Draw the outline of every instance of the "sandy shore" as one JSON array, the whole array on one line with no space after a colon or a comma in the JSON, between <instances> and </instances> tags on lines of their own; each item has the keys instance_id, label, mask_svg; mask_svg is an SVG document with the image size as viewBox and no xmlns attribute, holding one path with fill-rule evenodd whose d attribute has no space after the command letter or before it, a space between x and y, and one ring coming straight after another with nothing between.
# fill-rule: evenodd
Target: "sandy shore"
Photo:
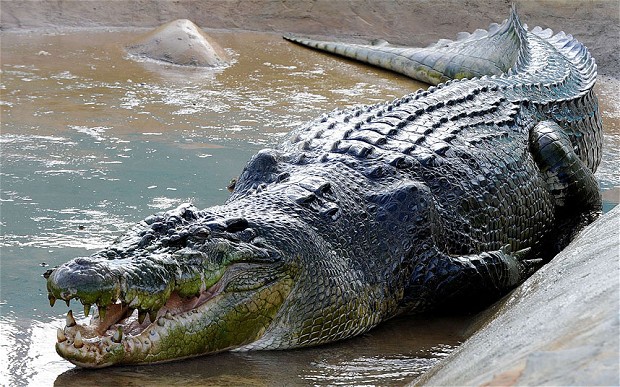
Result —
<instances>
[{"instance_id":1,"label":"sandy shore","mask_svg":"<svg viewBox=\"0 0 620 387\"><path fill-rule=\"evenodd\" d=\"M0 31L43 29L110 27L154 27L175 19L187 18L203 28L233 29L327 35L341 38L384 39L395 44L424 46L442 38L453 38L457 32L486 28L490 22L500 22L505 19L513 2L517 5L522 20L531 26L538 25L558 31L563 30L572 34L587 45L597 60L600 74L617 77L620 63L620 2L616 0L597 0L580 2L572 0L506 0L491 2L484 0L459 1L455 0L322 0L309 1L293 0L215 0L211 1L181 0L176 1L160 0L88 1L64 0L33 1L29 0L11 1L3 0L0 4Z\"/></svg>"}]
</instances>

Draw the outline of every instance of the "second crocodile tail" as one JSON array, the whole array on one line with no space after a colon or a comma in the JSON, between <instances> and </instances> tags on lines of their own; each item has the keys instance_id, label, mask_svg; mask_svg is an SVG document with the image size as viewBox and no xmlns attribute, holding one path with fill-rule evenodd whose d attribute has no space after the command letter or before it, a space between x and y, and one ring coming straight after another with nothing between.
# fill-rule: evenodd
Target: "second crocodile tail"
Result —
<instances>
[{"instance_id":1,"label":"second crocodile tail","mask_svg":"<svg viewBox=\"0 0 620 387\"><path fill-rule=\"evenodd\" d=\"M443 39L426 48L414 48L394 46L387 44L375 45L357 44L323 41L291 36L284 36L288 40L309 47L357 60L390 70L433 85L445 82L451 79L471 78L486 75L499 75L517 67L527 56L527 46L526 31L521 24L513 7L509 18L500 25L491 23L488 30L477 30L473 33L460 33L455 41Z\"/></svg>"}]
</instances>

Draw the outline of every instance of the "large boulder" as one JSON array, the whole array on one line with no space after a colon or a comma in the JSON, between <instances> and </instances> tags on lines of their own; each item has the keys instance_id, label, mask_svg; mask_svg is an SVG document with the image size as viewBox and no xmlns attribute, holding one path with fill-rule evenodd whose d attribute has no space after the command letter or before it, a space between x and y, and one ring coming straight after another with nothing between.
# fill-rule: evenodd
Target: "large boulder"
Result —
<instances>
[{"instance_id":1,"label":"large boulder","mask_svg":"<svg viewBox=\"0 0 620 387\"><path fill-rule=\"evenodd\" d=\"M209 67L221 66L227 64L230 60L226 52L209 36L188 19L180 19L165 24L141 37L126 48L129 53L140 58L146 58L184 66Z\"/></svg>"},{"instance_id":2,"label":"large boulder","mask_svg":"<svg viewBox=\"0 0 620 387\"><path fill-rule=\"evenodd\" d=\"M620 206L617 206L587 228L562 252L503 300L488 311L480 329L454 352L414 383L422 385L620 385L619 356L619 334L620 292L619 288Z\"/></svg>"}]
</instances>

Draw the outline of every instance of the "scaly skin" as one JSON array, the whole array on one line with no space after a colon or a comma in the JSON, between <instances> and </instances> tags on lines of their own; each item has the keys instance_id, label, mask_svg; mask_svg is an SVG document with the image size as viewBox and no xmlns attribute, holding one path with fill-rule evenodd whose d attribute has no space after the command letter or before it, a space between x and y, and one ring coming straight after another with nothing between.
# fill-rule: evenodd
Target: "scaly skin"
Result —
<instances>
[{"instance_id":1,"label":"scaly skin","mask_svg":"<svg viewBox=\"0 0 620 387\"><path fill-rule=\"evenodd\" d=\"M346 54L436 83L454 78L479 76L461 81L450 81L392 102L332 112L294 131L277 149L261 151L249 161L226 204L199 211L190 205L145 219L101 252L71 261L46 273L50 301L80 299L87 313L96 303L98 312L89 325L78 325L69 312L66 327L58 331L57 353L83 368L162 362L226 350L279 349L321 344L357 335L396 315L423 311L449 304L469 305L492 301L523 281L545 259L549 259L600 207L600 196L593 174L601 159L601 129L597 102L592 90L596 76L596 65L587 50L570 36L539 29L526 32L514 12L506 23L451 43L444 40L431 48L386 50L386 46L350 46L297 39L301 43Z\"/></svg>"}]
</instances>

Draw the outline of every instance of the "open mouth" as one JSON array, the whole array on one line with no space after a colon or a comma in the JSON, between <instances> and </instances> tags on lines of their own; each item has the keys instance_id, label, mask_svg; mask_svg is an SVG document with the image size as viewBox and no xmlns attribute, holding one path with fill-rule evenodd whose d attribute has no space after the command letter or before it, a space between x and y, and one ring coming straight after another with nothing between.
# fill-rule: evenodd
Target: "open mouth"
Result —
<instances>
[{"instance_id":1,"label":"open mouth","mask_svg":"<svg viewBox=\"0 0 620 387\"><path fill-rule=\"evenodd\" d=\"M228 231L220 231L216 238L211 231L208 239L194 240L187 236L189 246L165 245L149 239L151 243L143 246L130 233L116 241L112 247L87 257L78 257L45 273L50 304L62 299L70 306L70 300L78 300L84 307L84 316L93 315L88 323L76 321L71 309L67 314L65 327L57 329L56 350L60 356L77 365L87 368L99 368L117 364L145 364L171 361L236 348L254 340L263 333L289 291L292 282L277 255L263 246L257 246L242 239L252 240L254 234L249 232L238 237ZM97 305L96 313L91 313L91 305ZM202 233L201 229L192 234Z\"/></svg>"},{"instance_id":2,"label":"open mouth","mask_svg":"<svg viewBox=\"0 0 620 387\"><path fill-rule=\"evenodd\" d=\"M147 311L135 309L129 305L119 302L98 308L91 319L90 324L80 324L76 322L71 309L68 313L66 319L66 327L57 329L57 343L56 348L58 353L75 364L88 367L102 367L108 365L107 358L113 357L114 353L148 352L166 332L191 320L191 315L199 313L203 308L208 308L206 304L221 292L222 287L219 282L194 297L182 297L176 291L172 292L164 305L158 310ZM84 314L88 316L90 307L86 305ZM50 302L53 306L55 298L50 295Z\"/></svg>"}]
</instances>

